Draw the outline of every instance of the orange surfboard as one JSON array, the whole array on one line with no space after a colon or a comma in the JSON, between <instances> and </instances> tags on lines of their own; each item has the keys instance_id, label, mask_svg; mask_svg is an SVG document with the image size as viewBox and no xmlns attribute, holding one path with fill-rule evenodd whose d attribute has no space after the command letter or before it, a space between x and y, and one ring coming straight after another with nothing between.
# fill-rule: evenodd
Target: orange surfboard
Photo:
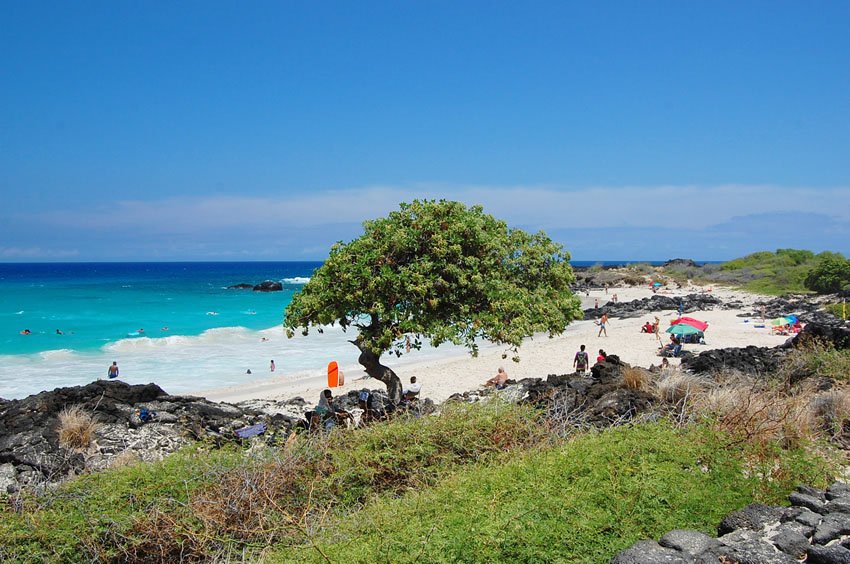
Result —
<instances>
[{"instance_id":1,"label":"orange surfboard","mask_svg":"<svg viewBox=\"0 0 850 564\"><path fill-rule=\"evenodd\" d=\"M341 384L340 380L341 374L339 370L337 361L331 361L328 365L328 387L332 388L336 387Z\"/></svg>"}]
</instances>

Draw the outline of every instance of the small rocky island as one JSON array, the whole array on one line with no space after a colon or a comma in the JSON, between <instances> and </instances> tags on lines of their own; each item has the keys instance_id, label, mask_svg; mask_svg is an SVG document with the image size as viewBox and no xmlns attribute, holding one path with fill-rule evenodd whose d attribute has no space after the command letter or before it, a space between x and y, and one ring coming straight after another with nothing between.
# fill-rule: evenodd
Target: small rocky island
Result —
<instances>
[{"instance_id":1,"label":"small rocky island","mask_svg":"<svg viewBox=\"0 0 850 564\"><path fill-rule=\"evenodd\" d=\"M250 289L256 292L273 292L282 291L283 287L282 283L278 281L267 280L257 284L241 283L228 286L227 289Z\"/></svg>"}]
</instances>

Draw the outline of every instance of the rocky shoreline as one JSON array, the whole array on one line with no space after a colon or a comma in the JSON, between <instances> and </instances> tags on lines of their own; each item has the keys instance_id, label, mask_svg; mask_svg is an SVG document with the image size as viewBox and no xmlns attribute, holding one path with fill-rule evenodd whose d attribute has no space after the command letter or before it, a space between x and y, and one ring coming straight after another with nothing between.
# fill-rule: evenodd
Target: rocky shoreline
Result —
<instances>
[{"instance_id":1,"label":"rocky shoreline","mask_svg":"<svg viewBox=\"0 0 850 564\"><path fill-rule=\"evenodd\" d=\"M650 540L641 541L622 551L611 560L611 564L689 564L725 562L747 564L791 564L803 561L818 564L840 564L850 562L850 485L837 481L824 491L802 485L789 495L790 506L786 507L751 504L724 517L717 527L717 538L692 530L672 530L656 541Z\"/></svg>"},{"instance_id":2,"label":"rocky shoreline","mask_svg":"<svg viewBox=\"0 0 850 564\"><path fill-rule=\"evenodd\" d=\"M130 461L155 461L196 440L218 445L229 442L262 441L278 445L299 428L306 427L305 413L313 406L299 396L286 401L254 400L233 404L212 402L200 397L170 395L154 384L132 386L119 381L98 381L87 385L44 392L19 400L0 400L0 496L5 492L13 502L17 491L49 487L78 474L99 470ZM592 367L590 375L551 374L544 378L509 380L505 390L481 390L452 395L448 401L479 401L495 393L505 400L531 403L543 409L549 421L571 419L564 424L603 427L677 409L675 401L671 403L648 391L624 383L625 374L659 376L660 367L632 367L613 355ZM772 299L754 304L769 316L792 311L808 323L804 331L777 347L746 347L709 350L682 360L682 372L710 381L716 374L731 370L760 377L788 365L788 356L812 339L842 349L850 348L850 325L820 311L817 301ZM749 532L729 538L730 531L722 532L720 541L708 542L700 533L675 531L651 546L647 541L617 557L616 562L698 562L697 556L707 550L724 550L738 558L754 541ZM696 294L677 299L660 296L605 306L611 317L641 315L649 308L694 310L709 307L723 308L740 306L725 304L712 295ZM58 412L73 405L96 414L99 427L91 444L84 450L71 450L59 444ZM843 554L835 545L836 537L819 544L813 540L824 538L820 521L801 532L795 524L769 530L790 528L807 537L809 561L844 561L848 560L811 560L828 548L830 553ZM823 523L831 523L840 517L825 518L837 507L850 507L850 499L828 505L835 490L813 496L831 509L823 516ZM337 397L337 404L359 416L358 389ZM850 445L850 423L832 438L837 446ZM379 409L391 410L383 390L371 390ZM812 375L798 368L787 375L791 385ZM239 430L259 428L258 438L240 439ZM149 423L140 419L140 409L157 414ZM640 553L658 554L658 560L635 560ZM423 414L436 408L430 400L421 400ZM753 553L754 562L783 560L760 560L756 557L767 549L760 545ZM817 382L820 389L829 390L835 382ZM781 526L792 520L784 513L777 518ZM671 550L680 552L671 560Z\"/></svg>"}]
</instances>

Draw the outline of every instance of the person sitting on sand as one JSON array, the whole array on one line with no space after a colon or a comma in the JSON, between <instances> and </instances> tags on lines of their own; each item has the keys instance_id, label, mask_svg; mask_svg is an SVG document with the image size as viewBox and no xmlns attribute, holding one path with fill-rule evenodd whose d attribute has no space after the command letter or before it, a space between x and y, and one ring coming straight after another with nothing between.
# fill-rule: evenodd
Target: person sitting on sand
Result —
<instances>
[{"instance_id":1,"label":"person sitting on sand","mask_svg":"<svg viewBox=\"0 0 850 564\"><path fill-rule=\"evenodd\" d=\"M671 333L670 338L670 343L666 344L659 350L659 354L664 355L671 354L675 357L677 350L681 350L681 342L677 336Z\"/></svg>"},{"instance_id":2,"label":"person sitting on sand","mask_svg":"<svg viewBox=\"0 0 850 564\"><path fill-rule=\"evenodd\" d=\"M334 399L330 389L325 389L320 395L319 403L315 410L325 424L328 428L334 424L342 424L347 421L353 422L353 416L347 411L343 409L338 409L334 404Z\"/></svg>"},{"instance_id":3,"label":"person sitting on sand","mask_svg":"<svg viewBox=\"0 0 850 564\"><path fill-rule=\"evenodd\" d=\"M643 333L647 333L651 334L655 332L654 329L653 324L648 321L642 326L641 331Z\"/></svg>"},{"instance_id":4,"label":"person sitting on sand","mask_svg":"<svg viewBox=\"0 0 850 564\"><path fill-rule=\"evenodd\" d=\"M421 384L418 384L415 376L410 377L410 384L403 389L402 396L402 400L405 402L409 402L417 399L421 390Z\"/></svg>"},{"instance_id":5,"label":"person sitting on sand","mask_svg":"<svg viewBox=\"0 0 850 564\"><path fill-rule=\"evenodd\" d=\"M373 395L369 390L365 388L358 393L358 406L362 411L360 419L358 423L358 427L364 427L370 424L371 422L379 420L381 417L381 413L373 407Z\"/></svg>"},{"instance_id":6,"label":"person sitting on sand","mask_svg":"<svg viewBox=\"0 0 850 564\"><path fill-rule=\"evenodd\" d=\"M497 389L502 389L504 388L508 378L508 376L503 367L499 367L495 376L487 380L483 385L486 387L494 386Z\"/></svg>"}]
</instances>

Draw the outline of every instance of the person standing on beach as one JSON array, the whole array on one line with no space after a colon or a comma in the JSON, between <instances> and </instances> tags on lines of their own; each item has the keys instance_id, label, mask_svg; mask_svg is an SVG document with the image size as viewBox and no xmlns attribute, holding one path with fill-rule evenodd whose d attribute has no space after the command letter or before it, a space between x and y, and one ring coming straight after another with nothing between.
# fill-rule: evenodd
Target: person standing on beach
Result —
<instances>
[{"instance_id":1,"label":"person standing on beach","mask_svg":"<svg viewBox=\"0 0 850 564\"><path fill-rule=\"evenodd\" d=\"M606 326L608 322L608 318L607 313L603 313L598 323L600 327L599 331L597 336L600 337L604 331L606 337L608 336Z\"/></svg>"},{"instance_id":2,"label":"person standing on beach","mask_svg":"<svg viewBox=\"0 0 850 564\"><path fill-rule=\"evenodd\" d=\"M270 362L270 372L275 372L276 367L275 365L275 361L272 359Z\"/></svg>"},{"instance_id":3,"label":"person standing on beach","mask_svg":"<svg viewBox=\"0 0 850 564\"><path fill-rule=\"evenodd\" d=\"M113 361L112 365L108 367L108 378L111 379L117 378L119 374L119 369L117 365L117 361Z\"/></svg>"},{"instance_id":4,"label":"person standing on beach","mask_svg":"<svg viewBox=\"0 0 850 564\"><path fill-rule=\"evenodd\" d=\"M588 354L585 350L586 346L582 344L579 351L575 354L573 364L577 373L584 375L588 367L589 363L589 359Z\"/></svg>"}]
</instances>

